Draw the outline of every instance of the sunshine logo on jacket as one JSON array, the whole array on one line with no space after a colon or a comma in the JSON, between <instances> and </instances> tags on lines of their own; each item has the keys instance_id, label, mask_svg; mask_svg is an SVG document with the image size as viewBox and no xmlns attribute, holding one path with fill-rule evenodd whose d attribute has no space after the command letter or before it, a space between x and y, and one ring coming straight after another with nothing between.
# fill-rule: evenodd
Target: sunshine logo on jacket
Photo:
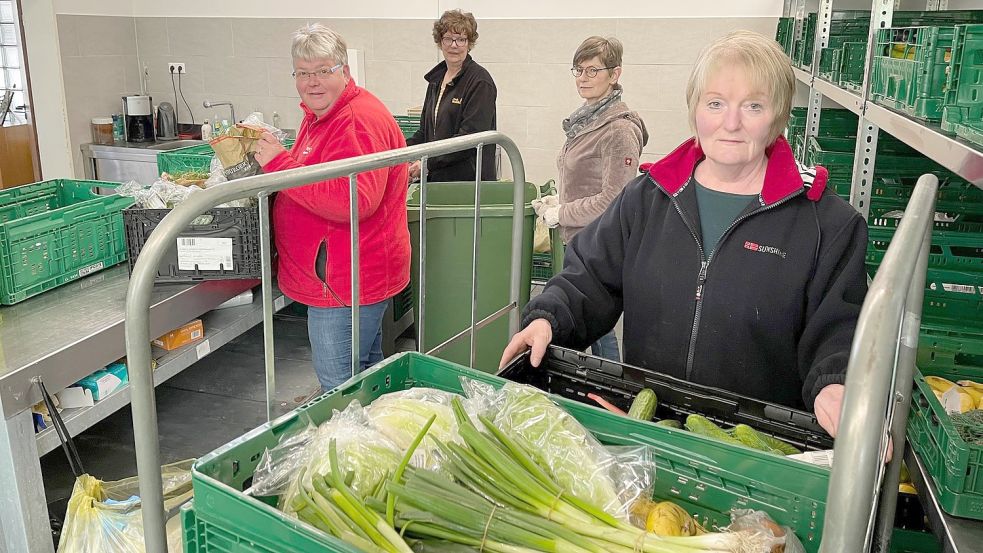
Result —
<instances>
[{"instance_id":1,"label":"sunshine logo on jacket","mask_svg":"<svg viewBox=\"0 0 983 553\"><path fill-rule=\"evenodd\" d=\"M757 243L749 241L745 241L744 248L751 251L776 255L784 259L788 255L785 251L773 246L769 246L761 245Z\"/></svg>"}]
</instances>

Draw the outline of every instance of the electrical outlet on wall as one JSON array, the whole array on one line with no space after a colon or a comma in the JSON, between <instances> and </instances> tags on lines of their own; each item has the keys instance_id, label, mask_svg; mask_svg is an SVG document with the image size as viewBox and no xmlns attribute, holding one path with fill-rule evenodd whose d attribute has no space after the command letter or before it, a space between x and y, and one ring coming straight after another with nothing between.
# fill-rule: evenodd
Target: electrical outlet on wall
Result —
<instances>
[{"instance_id":1,"label":"electrical outlet on wall","mask_svg":"<svg viewBox=\"0 0 983 553\"><path fill-rule=\"evenodd\" d=\"M186 74L187 72L185 65L185 63L181 62L168 62L168 69L169 73L175 73Z\"/></svg>"}]
</instances>

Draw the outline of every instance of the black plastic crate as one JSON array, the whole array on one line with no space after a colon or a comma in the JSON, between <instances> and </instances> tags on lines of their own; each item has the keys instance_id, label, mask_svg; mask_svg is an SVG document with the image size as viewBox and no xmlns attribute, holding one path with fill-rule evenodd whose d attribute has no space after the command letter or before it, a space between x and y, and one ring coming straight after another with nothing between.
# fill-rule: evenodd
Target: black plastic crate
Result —
<instances>
[{"instance_id":1,"label":"black plastic crate","mask_svg":"<svg viewBox=\"0 0 983 553\"><path fill-rule=\"evenodd\" d=\"M806 450L833 449L833 440L818 424L813 414L777 404L760 401L717 388L692 383L644 368L614 362L569 349L550 345L539 367L533 367L529 362L529 352L514 360L499 372L498 376L574 400L599 407L587 394L594 394L627 412L635 396L644 388L651 388L659 399L655 418L684 421L689 414L699 414L725 427L742 423Z\"/></svg>"},{"instance_id":2,"label":"black plastic crate","mask_svg":"<svg viewBox=\"0 0 983 553\"><path fill-rule=\"evenodd\" d=\"M232 207L228 208L213 208L200 216L182 232L161 261L154 282L185 283L212 280L241 279L261 279L259 207ZM131 273L138 257L151 233L171 210L167 209L147 209L132 207L123 211L127 249L129 253L129 269Z\"/></svg>"}]
</instances>

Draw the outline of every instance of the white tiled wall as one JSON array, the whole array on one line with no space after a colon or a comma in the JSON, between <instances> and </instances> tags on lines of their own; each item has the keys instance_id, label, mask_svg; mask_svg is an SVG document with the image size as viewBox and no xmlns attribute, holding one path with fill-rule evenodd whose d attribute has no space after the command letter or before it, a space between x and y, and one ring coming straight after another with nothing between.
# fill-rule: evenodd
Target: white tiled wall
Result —
<instances>
[{"instance_id":1,"label":"white tiled wall","mask_svg":"<svg viewBox=\"0 0 983 553\"><path fill-rule=\"evenodd\" d=\"M564 139L559 122L580 104L569 69L573 52L582 40L592 34L617 36L625 45L623 78L624 100L644 118L650 137L642 159L657 160L689 135L683 92L692 63L707 41L732 29L747 28L773 36L776 18L624 19L479 19L479 41L471 55L488 69L497 83L499 127L516 141L522 153L528 179L539 183L555 176L555 157ZM305 19L113 17L58 15L73 147L88 140L88 119L119 110L119 95L139 90L141 67L149 68L149 92L156 101L174 102L167 62L185 62L189 74L182 78L183 92L197 120L228 117L226 108L204 110L202 100L232 100L240 117L252 111L279 112L284 127L297 127L301 114L290 71L290 35ZM365 85L396 114L422 103L426 85L422 77L440 58L431 38L431 21L423 19L320 19L343 35L351 48L362 50L365 62ZM189 122L188 110L179 99L180 121Z\"/></svg>"}]
</instances>

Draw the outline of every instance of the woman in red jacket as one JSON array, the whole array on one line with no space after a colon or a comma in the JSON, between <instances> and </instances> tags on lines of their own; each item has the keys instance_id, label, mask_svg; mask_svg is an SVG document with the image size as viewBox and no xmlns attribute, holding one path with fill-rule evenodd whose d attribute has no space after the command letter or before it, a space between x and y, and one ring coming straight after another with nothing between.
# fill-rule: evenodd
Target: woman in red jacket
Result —
<instances>
[{"instance_id":1,"label":"woman in red jacket","mask_svg":"<svg viewBox=\"0 0 983 553\"><path fill-rule=\"evenodd\" d=\"M308 305L308 324L315 371L324 392L334 388L352 376L351 331L350 197L348 176L284 190L276 197L272 217L278 256L278 285L283 292L295 301ZM310 24L295 32L292 45L293 73L304 113L295 144L289 152L269 133L261 140L255 157L267 173L405 147L405 140L394 118L377 98L351 80L344 38L320 24ZM407 166L403 164L357 174L359 233L360 371L382 359L381 327L388 300L406 287L409 281L410 247L405 205Z\"/></svg>"}]
</instances>

